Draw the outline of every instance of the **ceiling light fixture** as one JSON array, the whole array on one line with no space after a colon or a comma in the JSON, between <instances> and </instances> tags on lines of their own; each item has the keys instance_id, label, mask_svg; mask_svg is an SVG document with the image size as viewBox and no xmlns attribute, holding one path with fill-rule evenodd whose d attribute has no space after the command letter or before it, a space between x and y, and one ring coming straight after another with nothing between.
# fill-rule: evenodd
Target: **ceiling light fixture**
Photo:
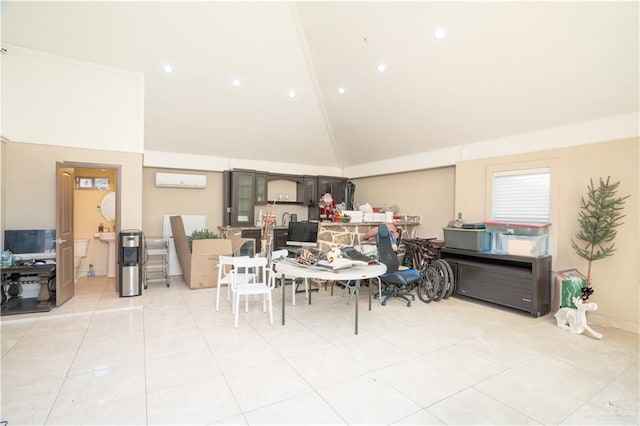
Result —
<instances>
[{"instance_id":1,"label":"ceiling light fixture","mask_svg":"<svg viewBox=\"0 0 640 426\"><path fill-rule=\"evenodd\" d=\"M434 31L434 35L435 39L440 40L441 40L445 37L446 33L444 29L442 28L438 28Z\"/></svg>"},{"instance_id":2,"label":"ceiling light fixture","mask_svg":"<svg viewBox=\"0 0 640 426\"><path fill-rule=\"evenodd\" d=\"M171 65L167 64L165 64L163 68L164 72L168 74L171 74L173 71L173 67Z\"/></svg>"},{"instance_id":3,"label":"ceiling light fixture","mask_svg":"<svg viewBox=\"0 0 640 426\"><path fill-rule=\"evenodd\" d=\"M294 90L290 90L288 93L288 95L290 98L294 98L296 96L296 92Z\"/></svg>"},{"instance_id":4,"label":"ceiling light fixture","mask_svg":"<svg viewBox=\"0 0 640 426\"><path fill-rule=\"evenodd\" d=\"M345 88L343 87L339 87L338 89L338 93L342 95L345 94Z\"/></svg>"},{"instance_id":5,"label":"ceiling light fixture","mask_svg":"<svg viewBox=\"0 0 640 426\"><path fill-rule=\"evenodd\" d=\"M239 87L240 85L240 80L236 79L234 79L232 83L233 87Z\"/></svg>"},{"instance_id":6,"label":"ceiling light fixture","mask_svg":"<svg viewBox=\"0 0 640 426\"><path fill-rule=\"evenodd\" d=\"M377 70L381 73L382 73L386 71L386 65L384 63L380 63L379 65L378 63Z\"/></svg>"}]
</instances>

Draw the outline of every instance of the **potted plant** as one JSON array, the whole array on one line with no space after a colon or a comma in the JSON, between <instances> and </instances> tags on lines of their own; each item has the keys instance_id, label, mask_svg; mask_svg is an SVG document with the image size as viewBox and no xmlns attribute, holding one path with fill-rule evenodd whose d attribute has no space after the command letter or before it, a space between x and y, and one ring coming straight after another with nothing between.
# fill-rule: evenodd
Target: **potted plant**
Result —
<instances>
[{"instance_id":1,"label":"potted plant","mask_svg":"<svg viewBox=\"0 0 640 426\"><path fill-rule=\"evenodd\" d=\"M622 197L616 196L620 181L611 183L608 176L606 180L599 178L599 184L596 188L592 178L588 187L586 197L582 197L578 219L579 225L579 232L574 236L578 241L572 239L572 246L579 256L587 260L586 286L582 288L582 300L586 302L593 292L591 274L592 262L611 256L616 252L614 241L617 233L616 228L624 223L620 220L626 216L621 213L624 204L629 195Z\"/></svg>"},{"instance_id":2,"label":"potted plant","mask_svg":"<svg viewBox=\"0 0 640 426\"><path fill-rule=\"evenodd\" d=\"M190 250L192 253L192 244L193 240L206 239L216 239L220 238L219 235L207 229L195 229L191 235L187 237L187 242Z\"/></svg>"}]
</instances>

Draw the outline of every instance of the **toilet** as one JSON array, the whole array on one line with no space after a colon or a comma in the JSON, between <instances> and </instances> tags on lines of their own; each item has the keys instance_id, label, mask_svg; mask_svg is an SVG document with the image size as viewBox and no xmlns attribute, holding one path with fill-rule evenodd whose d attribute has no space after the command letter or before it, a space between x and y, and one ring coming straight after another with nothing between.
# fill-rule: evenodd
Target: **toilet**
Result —
<instances>
[{"instance_id":1,"label":"toilet","mask_svg":"<svg viewBox=\"0 0 640 426\"><path fill-rule=\"evenodd\" d=\"M78 278L78 274L82 259L87 256L88 247L89 243L89 239L75 239L74 242L74 282L77 282Z\"/></svg>"}]
</instances>

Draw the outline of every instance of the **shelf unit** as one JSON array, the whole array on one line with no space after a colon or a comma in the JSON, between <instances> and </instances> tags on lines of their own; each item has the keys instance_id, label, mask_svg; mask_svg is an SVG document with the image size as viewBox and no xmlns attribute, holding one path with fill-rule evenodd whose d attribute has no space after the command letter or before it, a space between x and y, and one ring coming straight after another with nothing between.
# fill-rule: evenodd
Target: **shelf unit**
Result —
<instances>
[{"instance_id":1,"label":"shelf unit","mask_svg":"<svg viewBox=\"0 0 640 426\"><path fill-rule=\"evenodd\" d=\"M457 295L472 298L526 312L533 317L543 316L550 311L550 302L551 256L532 257L509 255L502 255L466 250L447 248L441 248L441 257L451 265L455 277L457 289Z\"/></svg>"},{"instance_id":2,"label":"shelf unit","mask_svg":"<svg viewBox=\"0 0 640 426\"><path fill-rule=\"evenodd\" d=\"M144 288L147 289L149 283L163 283L168 287L170 286L169 265L169 239L160 237L156 238L147 238L146 241L145 248L146 260L144 266Z\"/></svg>"}]
</instances>

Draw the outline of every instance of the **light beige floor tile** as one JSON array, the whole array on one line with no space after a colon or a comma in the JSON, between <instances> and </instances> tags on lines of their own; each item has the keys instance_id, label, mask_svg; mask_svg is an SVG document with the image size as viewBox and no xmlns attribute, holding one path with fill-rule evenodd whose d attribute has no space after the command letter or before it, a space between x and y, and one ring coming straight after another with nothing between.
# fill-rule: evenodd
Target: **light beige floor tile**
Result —
<instances>
[{"instance_id":1,"label":"light beige floor tile","mask_svg":"<svg viewBox=\"0 0 640 426\"><path fill-rule=\"evenodd\" d=\"M3 379L2 392L2 402L1 406L2 420L7 421L9 425L34 424L44 424L63 382L63 378L50 380L42 379L24 385L11 387L5 384Z\"/></svg>"},{"instance_id":2,"label":"light beige floor tile","mask_svg":"<svg viewBox=\"0 0 640 426\"><path fill-rule=\"evenodd\" d=\"M115 278L80 279L75 299L47 313L0 317L2 336L2 418L11 420L10 424L42 424L47 420L56 424L145 423L247 424L248 415L256 422L269 423L268 418L299 423L309 420L295 416L316 412L316 419L331 424L332 410L342 422L374 424L433 424L463 422L466 414L479 405L477 422L500 424L513 417L516 423L617 424L638 424L640 336L620 330L594 326L606 336L602 341L570 334L556 327L552 314L537 318L455 298L428 304L415 301L410 309L394 300L382 307L374 301L370 312L364 290L359 299L359 335L354 334L354 302L323 290L312 295L313 305L307 305L301 293L294 308L287 292L285 326L280 325L280 291L274 291L274 325L270 324L259 303L251 303L250 312L241 317L240 328L234 328L229 303L215 313L215 289L190 290L180 277L172 277L171 288L151 286L138 297L121 298L115 290ZM210 398L211 394L221 395L222 405ZM127 352L135 362L123 362ZM146 356L140 357L138 347L143 346ZM381 393L389 398L380 402Z\"/></svg>"},{"instance_id":3,"label":"light beige floor tile","mask_svg":"<svg viewBox=\"0 0 640 426\"><path fill-rule=\"evenodd\" d=\"M145 338L145 357L149 359L178 353L198 351L205 351L209 349L202 335L198 330L194 331L191 330L184 333L176 334L159 335Z\"/></svg>"},{"instance_id":4,"label":"light beige floor tile","mask_svg":"<svg viewBox=\"0 0 640 426\"><path fill-rule=\"evenodd\" d=\"M309 353L329 348L332 345L314 333L308 330L299 330L285 333L279 333L270 337L269 342L276 351L283 357L292 357Z\"/></svg>"},{"instance_id":5,"label":"light beige floor tile","mask_svg":"<svg viewBox=\"0 0 640 426\"><path fill-rule=\"evenodd\" d=\"M251 337L238 341L226 343L222 342L218 344L211 342L209 344L215 359L221 371L225 373L240 370L274 362L283 358L260 336L256 335L251 335Z\"/></svg>"},{"instance_id":6,"label":"light beige floor tile","mask_svg":"<svg viewBox=\"0 0 640 426\"><path fill-rule=\"evenodd\" d=\"M552 349L548 353L557 359L606 378L614 378L638 360L638 350L637 337L635 348L631 347L628 343L634 340L631 336L625 336L611 332L610 336L602 340L594 339L585 335L566 333L563 342ZM588 353L589 357L575 356L580 353Z\"/></svg>"},{"instance_id":7,"label":"light beige floor tile","mask_svg":"<svg viewBox=\"0 0 640 426\"><path fill-rule=\"evenodd\" d=\"M562 421L587 401L590 397L607 384L606 380L590 374L586 371L578 369L549 357L541 356L520 364L475 386L479 390L522 413L538 422L546 424L556 424Z\"/></svg>"},{"instance_id":8,"label":"light beige floor tile","mask_svg":"<svg viewBox=\"0 0 640 426\"><path fill-rule=\"evenodd\" d=\"M414 357L414 356L378 337L371 337L357 342L339 346L340 350L346 353L370 371L376 370L387 366L408 361Z\"/></svg>"},{"instance_id":9,"label":"light beige floor tile","mask_svg":"<svg viewBox=\"0 0 640 426\"><path fill-rule=\"evenodd\" d=\"M95 425L141 425L146 424L146 397L144 395L129 398L117 399L110 399L95 405L88 407L56 413L47 419L46 425L84 425L88 424Z\"/></svg>"},{"instance_id":10,"label":"light beige floor tile","mask_svg":"<svg viewBox=\"0 0 640 426\"><path fill-rule=\"evenodd\" d=\"M30 357L21 355L18 351L11 351L2 361L1 367L2 379L2 387L9 387L25 385L36 383L41 380L58 379L62 379L66 377L72 362L75 354L67 352L59 353L49 348L37 356Z\"/></svg>"},{"instance_id":11,"label":"light beige floor tile","mask_svg":"<svg viewBox=\"0 0 640 426\"><path fill-rule=\"evenodd\" d=\"M622 373L608 385L594 396L562 423L565 424L640 424L640 372L638 366L638 361Z\"/></svg>"},{"instance_id":12,"label":"light beige floor tile","mask_svg":"<svg viewBox=\"0 0 640 426\"><path fill-rule=\"evenodd\" d=\"M244 416L243 415L239 415L237 416L233 416L217 422L209 423L212 425L224 425L245 426L248 424L247 423Z\"/></svg>"},{"instance_id":13,"label":"light beige floor tile","mask_svg":"<svg viewBox=\"0 0 640 426\"><path fill-rule=\"evenodd\" d=\"M246 412L272 404L311 391L310 387L298 373L284 361L277 361L271 363L225 373L226 378L233 393L241 409Z\"/></svg>"},{"instance_id":14,"label":"light beige floor tile","mask_svg":"<svg viewBox=\"0 0 640 426\"><path fill-rule=\"evenodd\" d=\"M315 392L309 392L268 406L245 414L246 419L249 425L329 425L346 424L329 405Z\"/></svg>"},{"instance_id":15,"label":"light beige floor tile","mask_svg":"<svg viewBox=\"0 0 640 426\"><path fill-rule=\"evenodd\" d=\"M481 392L471 388L465 390L452 396L429 407L429 412L431 413L446 424L477 424L500 425L521 425L538 424L538 423L504 404L497 401Z\"/></svg>"},{"instance_id":16,"label":"light beige floor tile","mask_svg":"<svg viewBox=\"0 0 640 426\"><path fill-rule=\"evenodd\" d=\"M541 354L540 351L529 346L515 341L509 338L507 334L501 334L492 332L477 335L471 338L458 343L456 346L462 350L474 353L482 357L495 364L505 367L511 367L527 360L529 360Z\"/></svg>"},{"instance_id":17,"label":"light beige floor tile","mask_svg":"<svg viewBox=\"0 0 640 426\"><path fill-rule=\"evenodd\" d=\"M147 392L151 392L184 384L195 381L207 380L214 377L220 376L221 373L212 354L208 352L184 352L147 360L146 365L146 384Z\"/></svg>"},{"instance_id":18,"label":"light beige floor tile","mask_svg":"<svg viewBox=\"0 0 640 426\"><path fill-rule=\"evenodd\" d=\"M339 349L331 347L326 349L303 355L289 358L288 361L304 378L308 383L316 389L322 387L343 381L367 373L368 370L350 356Z\"/></svg>"},{"instance_id":19,"label":"light beige floor tile","mask_svg":"<svg viewBox=\"0 0 640 426\"><path fill-rule=\"evenodd\" d=\"M505 370L505 367L499 366L472 352L461 349L458 345L454 345L441 349L430 352L417 358L415 362L427 365L446 373L448 375L455 378L469 386L484 380Z\"/></svg>"},{"instance_id":20,"label":"light beige floor tile","mask_svg":"<svg viewBox=\"0 0 640 426\"><path fill-rule=\"evenodd\" d=\"M51 415L55 417L60 416L69 411L84 409L112 400L145 396L145 380L143 364L125 365L106 369L102 369L92 372L68 377L63 384L52 410Z\"/></svg>"},{"instance_id":21,"label":"light beige floor tile","mask_svg":"<svg viewBox=\"0 0 640 426\"><path fill-rule=\"evenodd\" d=\"M406 417L392 424L395 425L441 425L445 424L439 419L430 413L428 409L422 409L417 412Z\"/></svg>"},{"instance_id":22,"label":"light beige floor tile","mask_svg":"<svg viewBox=\"0 0 640 426\"><path fill-rule=\"evenodd\" d=\"M147 393L147 417L149 425L166 424L186 425L193 424L210 424L240 414L240 410L234 398L222 376L217 376L198 381Z\"/></svg>"},{"instance_id":23,"label":"light beige floor tile","mask_svg":"<svg viewBox=\"0 0 640 426\"><path fill-rule=\"evenodd\" d=\"M102 369L113 369L123 365L136 366L144 370L144 344L142 340L130 340L125 342L121 342L116 346L96 346L87 348L81 347L78 351L75 357L68 374L71 375L91 374Z\"/></svg>"},{"instance_id":24,"label":"light beige floor tile","mask_svg":"<svg viewBox=\"0 0 640 426\"><path fill-rule=\"evenodd\" d=\"M326 402L349 424L389 424L400 420L420 410L420 407L404 395L371 373L366 375L358 377L319 389L319 393Z\"/></svg>"},{"instance_id":25,"label":"light beige floor tile","mask_svg":"<svg viewBox=\"0 0 640 426\"><path fill-rule=\"evenodd\" d=\"M446 370L442 370L433 367L423 360L423 357L419 357L408 362L400 363L377 371L373 374L378 378L393 386L397 391L403 394L422 408L426 408L432 404L458 392L466 388L468 385L448 374Z\"/></svg>"}]
</instances>

